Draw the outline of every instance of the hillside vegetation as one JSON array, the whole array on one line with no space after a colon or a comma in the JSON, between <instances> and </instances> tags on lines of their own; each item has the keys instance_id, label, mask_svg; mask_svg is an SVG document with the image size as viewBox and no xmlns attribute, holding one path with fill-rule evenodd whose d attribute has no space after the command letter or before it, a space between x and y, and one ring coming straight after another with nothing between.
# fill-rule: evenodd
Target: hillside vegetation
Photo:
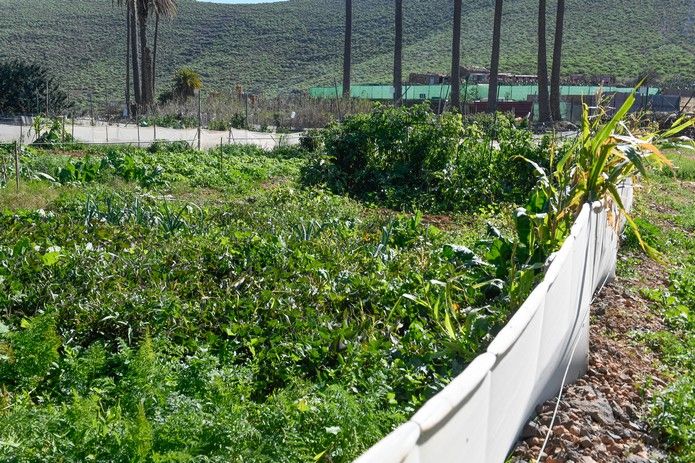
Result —
<instances>
[{"instance_id":1,"label":"hillside vegetation","mask_svg":"<svg viewBox=\"0 0 695 463\"><path fill-rule=\"evenodd\" d=\"M340 78L343 23L343 2L339 0L290 0L286 2L252 5L229 5L180 0L178 18L163 22L158 68L159 82L167 84L174 70L187 64L202 73L208 88L229 89L239 83L248 88L271 93L292 89L304 89L313 84L329 84ZM67 88L76 96L93 92L99 103L108 98L122 98L124 48L124 13L109 1L0 0L0 59L15 58L44 61L62 76ZM690 0L645 0L638 3L626 0L610 2L569 0L567 4L565 73L612 73L624 78L632 78L647 70L654 70L665 78L675 75L695 76L695 7ZM412 0L406 3L404 71L446 71L449 66L452 2L445 0ZM389 80L392 56L392 2L383 0L362 0L355 3L354 24L354 81L359 82L382 82ZM510 0L505 3L501 69L516 72L533 72L535 68L536 1L532 0ZM466 3L463 22L463 59L465 63L485 66L489 62L493 2L474 0ZM548 20L550 41L554 19ZM552 16L555 4L551 1L548 8Z\"/></svg>"}]
</instances>

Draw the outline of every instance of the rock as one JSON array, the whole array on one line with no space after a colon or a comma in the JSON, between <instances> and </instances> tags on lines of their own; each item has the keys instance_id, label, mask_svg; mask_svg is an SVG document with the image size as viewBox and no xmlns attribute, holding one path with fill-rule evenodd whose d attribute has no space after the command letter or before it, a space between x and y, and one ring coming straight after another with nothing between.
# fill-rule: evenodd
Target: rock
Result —
<instances>
[{"instance_id":1,"label":"rock","mask_svg":"<svg viewBox=\"0 0 695 463\"><path fill-rule=\"evenodd\" d=\"M583 456L579 461L579 463L598 463L590 456Z\"/></svg>"},{"instance_id":2,"label":"rock","mask_svg":"<svg viewBox=\"0 0 695 463\"><path fill-rule=\"evenodd\" d=\"M624 408L626 412L631 418L636 419L639 415L637 411L634 406L630 404L626 404Z\"/></svg>"},{"instance_id":3,"label":"rock","mask_svg":"<svg viewBox=\"0 0 695 463\"><path fill-rule=\"evenodd\" d=\"M525 425L521 433L521 438L526 439L534 437L540 437L543 435L540 429L540 426L536 422L532 421Z\"/></svg>"},{"instance_id":4,"label":"rock","mask_svg":"<svg viewBox=\"0 0 695 463\"><path fill-rule=\"evenodd\" d=\"M575 407L591 417L596 422L603 425L611 425L615 423L615 418L609 402L603 396L597 397L592 400L583 400L575 402Z\"/></svg>"},{"instance_id":5,"label":"rock","mask_svg":"<svg viewBox=\"0 0 695 463\"><path fill-rule=\"evenodd\" d=\"M584 448L591 448L594 444L591 438L587 436L580 438L579 445L582 446Z\"/></svg>"},{"instance_id":6,"label":"rock","mask_svg":"<svg viewBox=\"0 0 695 463\"><path fill-rule=\"evenodd\" d=\"M625 463L650 463L648 458L646 458L642 456L634 454L630 454L625 460Z\"/></svg>"},{"instance_id":7,"label":"rock","mask_svg":"<svg viewBox=\"0 0 695 463\"><path fill-rule=\"evenodd\" d=\"M577 436L581 436L582 435L581 432L582 431L580 427L576 425L571 425L569 428L569 432L573 435Z\"/></svg>"},{"instance_id":8,"label":"rock","mask_svg":"<svg viewBox=\"0 0 695 463\"><path fill-rule=\"evenodd\" d=\"M626 413L623 410L615 401L611 401L610 404L615 417L617 417L620 421L624 422L628 422L630 419Z\"/></svg>"}]
</instances>

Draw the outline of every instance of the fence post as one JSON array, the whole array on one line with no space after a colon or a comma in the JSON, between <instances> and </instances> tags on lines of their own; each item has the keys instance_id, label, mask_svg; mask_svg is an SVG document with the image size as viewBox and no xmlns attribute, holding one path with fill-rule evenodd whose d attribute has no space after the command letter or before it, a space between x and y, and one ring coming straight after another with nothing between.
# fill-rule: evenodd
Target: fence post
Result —
<instances>
[{"instance_id":1,"label":"fence post","mask_svg":"<svg viewBox=\"0 0 695 463\"><path fill-rule=\"evenodd\" d=\"M220 137L220 141L219 160L219 169L221 173L223 169L223 137Z\"/></svg>"},{"instance_id":2,"label":"fence post","mask_svg":"<svg viewBox=\"0 0 695 463\"><path fill-rule=\"evenodd\" d=\"M16 140L14 143L14 154L15 168L15 172L16 190L19 191L19 175L20 177L19 168L19 153L18 144Z\"/></svg>"},{"instance_id":3,"label":"fence post","mask_svg":"<svg viewBox=\"0 0 695 463\"><path fill-rule=\"evenodd\" d=\"M153 125L153 141L156 141L157 137L157 127L155 122Z\"/></svg>"},{"instance_id":4,"label":"fence post","mask_svg":"<svg viewBox=\"0 0 695 463\"><path fill-rule=\"evenodd\" d=\"M74 142L75 130L75 120L74 113L73 113L71 118L72 124L71 131L71 135Z\"/></svg>"},{"instance_id":5,"label":"fence post","mask_svg":"<svg viewBox=\"0 0 695 463\"><path fill-rule=\"evenodd\" d=\"M65 131L65 126L66 118L63 114L63 116L61 116L62 120L61 127L61 143L65 144L65 136L66 132Z\"/></svg>"},{"instance_id":6,"label":"fence post","mask_svg":"<svg viewBox=\"0 0 695 463\"><path fill-rule=\"evenodd\" d=\"M20 116L20 135L19 139L20 147L23 143L23 117Z\"/></svg>"},{"instance_id":7,"label":"fence post","mask_svg":"<svg viewBox=\"0 0 695 463\"><path fill-rule=\"evenodd\" d=\"M4 150L0 151L0 158L2 170L1 169L2 175L2 184L6 184L7 182L7 173L6 158Z\"/></svg>"},{"instance_id":8,"label":"fence post","mask_svg":"<svg viewBox=\"0 0 695 463\"><path fill-rule=\"evenodd\" d=\"M137 145L139 149L141 147L140 134L140 125L138 120L136 120L137 132Z\"/></svg>"},{"instance_id":9,"label":"fence post","mask_svg":"<svg viewBox=\"0 0 695 463\"><path fill-rule=\"evenodd\" d=\"M198 140L198 150L202 149L201 148L201 131L202 125L201 104L201 100L202 96L201 91L202 90L198 89L198 128L197 132Z\"/></svg>"}]
</instances>

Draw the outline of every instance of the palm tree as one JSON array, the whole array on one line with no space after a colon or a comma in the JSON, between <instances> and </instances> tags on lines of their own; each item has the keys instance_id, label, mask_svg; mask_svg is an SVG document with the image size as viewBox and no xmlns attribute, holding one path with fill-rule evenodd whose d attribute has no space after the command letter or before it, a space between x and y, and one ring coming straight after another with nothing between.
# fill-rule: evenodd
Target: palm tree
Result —
<instances>
[{"instance_id":1,"label":"palm tree","mask_svg":"<svg viewBox=\"0 0 695 463\"><path fill-rule=\"evenodd\" d=\"M394 103L397 107L401 104L403 95L402 94L402 58L403 36L403 0L395 0L395 36L394 59L394 73L393 77L394 83Z\"/></svg>"},{"instance_id":2,"label":"palm tree","mask_svg":"<svg viewBox=\"0 0 695 463\"><path fill-rule=\"evenodd\" d=\"M547 57L546 44L546 0L539 0L538 21L538 87L539 119L540 122L550 122L550 117L548 87Z\"/></svg>"},{"instance_id":3,"label":"palm tree","mask_svg":"<svg viewBox=\"0 0 695 463\"><path fill-rule=\"evenodd\" d=\"M346 0L345 5L346 9L345 16L344 53L343 68L343 98L350 98L351 94L351 57L352 35L352 0Z\"/></svg>"},{"instance_id":4,"label":"palm tree","mask_svg":"<svg viewBox=\"0 0 695 463\"><path fill-rule=\"evenodd\" d=\"M459 112L461 108L460 99L461 76L460 72L461 50L460 44L461 38L461 26L462 4L462 0L454 0L453 36L452 41L452 58L451 81L451 103L452 109L456 108Z\"/></svg>"},{"instance_id":5,"label":"palm tree","mask_svg":"<svg viewBox=\"0 0 695 463\"><path fill-rule=\"evenodd\" d=\"M189 98L193 97L196 90L200 90L202 87L202 79L200 75L191 68L186 67L178 70L176 72L173 79L173 96L180 101L184 102Z\"/></svg>"},{"instance_id":6,"label":"palm tree","mask_svg":"<svg viewBox=\"0 0 695 463\"><path fill-rule=\"evenodd\" d=\"M130 114L130 80L129 76L130 68L129 64L132 62L132 67L133 87L136 106L138 107L142 104L141 85L141 76L138 53L138 33L136 26L138 0L118 0L118 6L125 5L127 18L126 27L126 40L128 49L126 67L126 103L128 106L128 111Z\"/></svg>"},{"instance_id":7,"label":"palm tree","mask_svg":"<svg viewBox=\"0 0 695 463\"><path fill-rule=\"evenodd\" d=\"M137 22L139 30L141 86L141 104L146 107L150 106L153 101L151 81L152 63L151 49L148 47L147 36L147 22L150 14L151 0L137 0Z\"/></svg>"},{"instance_id":8,"label":"palm tree","mask_svg":"<svg viewBox=\"0 0 695 463\"><path fill-rule=\"evenodd\" d=\"M125 82L125 103L126 109L125 113L126 117L130 115L130 95L131 97L130 88L130 31L131 27L130 20L130 12L129 8L126 8L125 16L126 18L126 59Z\"/></svg>"},{"instance_id":9,"label":"palm tree","mask_svg":"<svg viewBox=\"0 0 695 463\"><path fill-rule=\"evenodd\" d=\"M562 119L560 108L560 84L561 62L564 22L565 4L565 0L558 0L557 8L555 34L554 41L553 57L550 87L550 107L553 120L558 121Z\"/></svg>"},{"instance_id":10,"label":"palm tree","mask_svg":"<svg viewBox=\"0 0 695 463\"><path fill-rule=\"evenodd\" d=\"M177 11L177 6L175 0L152 0L155 13L155 26L154 39L152 63L152 79L151 83L152 87L152 94L155 95L156 66L156 62L158 46L159 25L160 17L173 17Z\"/></svg>"},{"instance_id":11,"label":"palm tree","mask_svg":"<svg viewBox=\"0 0 695 463\"><path fill-rule=\"evenodd\" d=\"M159 28L159 20L161 16L173 16L176 12L176 0L118 0L118 4L125 4L128 12L127 32L132 62L133 84L136 103L137 107L147 107L153 104L155 88L155 65ZM148 20L153 15L155 16L154 55L147 44L147 30Z\"/></svg>"},{"instance_id":12,"label":"palm tree","mask_svg":"<svg viewBox=\"0 0 695 463\"><path fill-rule=\"evenodd\" d=\"M498 82L499 62L501 35L502 10L503 6L503 0L495 0L495 7L493 25L493 35L492 50L488 96L488 112L494 112L497 108L497 101L498 97L497 92Z\"/></svg>"}]
</instances>

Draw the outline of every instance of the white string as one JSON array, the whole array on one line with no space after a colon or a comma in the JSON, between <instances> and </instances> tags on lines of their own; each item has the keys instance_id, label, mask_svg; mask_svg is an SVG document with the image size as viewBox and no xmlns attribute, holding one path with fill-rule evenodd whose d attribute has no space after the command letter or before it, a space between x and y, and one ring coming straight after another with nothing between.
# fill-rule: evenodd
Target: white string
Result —
<instances>
[{"instance_id":1,"label":"white string","mask_svg":"<svg viewBox=\"0 0 695 463\"><path fill-rule=\"evenodd\" d=\"M549 426L549 428L537 458L536 461L540 463L546 447L552 434L552 429L559 409L559 405L563 394L563 391L570 366L579 341L582 337L582 329L586 323L585 319L580 327L579 334L574 343L562 380L558 397ZM591 306L594 302L604 287L610 277L610 273L604 279L600 287L592 299L589 305Z\"/></svg>"}]
</instances>

